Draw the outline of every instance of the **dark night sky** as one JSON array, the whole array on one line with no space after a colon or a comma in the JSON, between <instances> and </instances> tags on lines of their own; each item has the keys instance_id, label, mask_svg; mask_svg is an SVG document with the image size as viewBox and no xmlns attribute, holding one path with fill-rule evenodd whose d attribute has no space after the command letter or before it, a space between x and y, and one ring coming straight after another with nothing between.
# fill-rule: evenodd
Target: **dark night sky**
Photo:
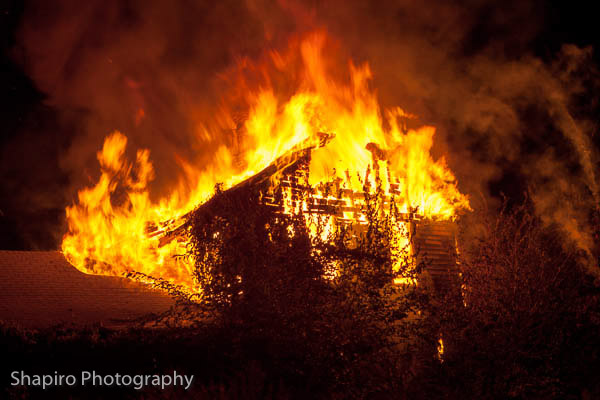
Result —
<instances>
[{"instance_id":1,"label":"dark night sky","mask_svg":"<svg viewBox=\"0 0 600 400\"><path fill-rule=\"evenodd\" d=\"M18 33L27 10L38 7L41 2L26 2L5 0L0 7L1 52L0 59L0 187L0 249L57 249L64 230L64 207L70 203L72 182L75 178L72 169L66 168L62 160L81 129L70 120L65 121L56 101L48 101L49 97L58 95L42 92L21 64L23 58L18 57L20 46ZM528 17L501 11L503 7L509 7L519 2L477 2L468 30L460 40L461 57L474 57L490 48L490 43L503 43L506 57L517 59L525 54L531 54L549 63L565 43L574 44L581 48L592 45L595 50L592 62L600 66L600 39L597 16L586 1L565 1L533 2L537 28L532 33L528 28ZM503 160L495 159L501 171L487 182L489 193L494 196L504 193L514 197L520 197L529 184L519 164L520 156ZM548 134L542 139L535 136L525 136L519 139L521 156L536 153L540 147L549 146L559 153L565 146L559 134L553 134L553 126L547 126ZM545 123L544 114L537 111L533 105L520 109L523 119L542 128ZM597 99L590 101L583 94L577 111L594 121L598 106ZM522 28L528 40L513 40ZM35 23L43 21L45 10L35 14ZM468 145L478 150L487 144L475 141ZM459 146L450 135L447 139L450 147ZM597 147L599 140L597 132L591 137ZM48 12L49 18L55 18L56 13ZM398 15L399 22L407 18ZM446 126L445 130L452 130L454 126ZM577 170L575 163L570 168Z\"/></svg>"}]
</instances>

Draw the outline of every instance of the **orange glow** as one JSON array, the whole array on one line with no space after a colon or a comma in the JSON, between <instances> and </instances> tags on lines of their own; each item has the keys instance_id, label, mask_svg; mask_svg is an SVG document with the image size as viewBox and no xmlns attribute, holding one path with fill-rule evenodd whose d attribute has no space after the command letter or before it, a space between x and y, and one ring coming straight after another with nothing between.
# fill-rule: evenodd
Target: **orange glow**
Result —
<instances>
[{"instance_id":1,"label":"orange glow","mask_svg":"<svg viewBox=\"0 0 600 400\"><path fill-rule=\"evenodd\" d=\"M453 219L459 210L469 208L468 199L458 191L455 178L442 159L434 160L430 154L436 129L426 126L413 130L404 129L403 120L415 118L399 108L382 110L374 91L369 88L371 73L369 65L355 66L351 63L347 72L332 71L324 56L327 38L323 33L315 33L292 45L288 53L271 52L265 66L255 67L266 77L271 69L291 75L287 85L296 88L291 94L280 90L267 77L255 90L241 82L229 95L245 99L248 109L241 122L234 123L236 110L224 104L213 122L198 127L196 134L199 141L208 141L235 127L238 137L235 146L222 144L213 149L210 163L195 165L175 155L181 169L181 175L173 177L174 187L170 194L157 200L151 199L149 185L155 175L148 150L138 150L135 162L129 161L125 155L127 138L117 131L109 135L97 156L102 173L96 185L79 191L77 202L66 209L68 230L63 239L62 251L80 271L116 275L132 270L167 279L194 288L191 276L192 260L173 257L185 253L186 245L182 238L161 241L162 233L184 215L210 197L216 183L222 183L226 189L259 172L291 149L319 143L318 131L335 135L327 145L313 150L311 154L309 184L317 188L315 198L331 196L317 189L319 183L338 179L339 187L348 193L374 190L378 179L386 195L392 197L403 213L416 212L422 216L434 219ZM398 221L398 249L408 244L402 233L406 228L404 221ZM344 211L344 219L361 222L365 217L354 211ZM342 194L341 199L348 208L361 202L354 197ZM349 82L335 78L349 73ZM208 126L218 126L222 129L213 129ZM137 117L143 118L143 110Z\"/></svg>"}]
</instances>

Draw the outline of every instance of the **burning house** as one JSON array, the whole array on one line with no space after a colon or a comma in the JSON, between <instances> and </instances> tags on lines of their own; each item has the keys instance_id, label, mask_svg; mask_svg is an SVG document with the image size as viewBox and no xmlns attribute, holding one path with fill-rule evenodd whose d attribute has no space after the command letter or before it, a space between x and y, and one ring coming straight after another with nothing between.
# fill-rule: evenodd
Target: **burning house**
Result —
<instances>
[{"instance_id":1,"label":"burning house","mask_svg":"<svg viewBox=\"0 0 600 400\"><path fill-rule=\"evenodd\" d=\"M313 188L309 183L310 165L312 151L325 146L335 135L319 132L317 144L304 143L278 158L264 170L225 191L230 195L247 190L252 190L260 193L260 203L255 205L267 207L272 213L289 215L303 213L307 224L313 227L312 234L316 234L314 224L319 220L325 223L324 239L335 228L341 226L349 227L355 235L359 235L367 223L365 212L365 197L369 195L368 186L364 186L363 191L355 191L342 187L340 178L330 182L323 182ZM436 220L424 217L416 209L396 215L397 237L402 243L397 243L398 251L408 252L413 262L427 267L420 276L421 280L433 285L434 290L439 291L446 289L457 272L456 261L455 224L451 221ZM193 214L211 215L214 204L220 201L221 197L215 197L179 219L166 222L159 226L152 224L147 227L147 236L159 238L159 247L167 245L173 241L183 242L187 240L186 234L187 224ZM389 211L396 197L401 194L397 184L392 184L391 193L383 195L382 209ZM370 143L365 147L372 153L374 162L381 158L383 153L376 144ZM410 278L398 278L396 283L403 283Z\"/></svg>"},{"instance_id":2,"label":"burning house","mask_svg":"<svg viewBox=\"0 0 600 400\"><path fill-rule=\"evenodd\" d=\"M350 65L350 83L333 76L324 54L325 34L313 34L292 45L289 55L271 51L265 65L253 67L263 75L276 74L257 85L246 79L242 70L235 84L233 100L226 101L216 115L217 133L202 125L197 130L206 143L219 143L209 165L191 165L180 159L183 172L171 194L157 200L150 197L150 186L155 174L149 150L138 150L134 163L128 160L126 154L127 138L118 131L107 137L97 156L102 174L95 185L79 191L78 201L67 209L68 231L63 240L62 249L67 258L79 269L89 272L112 275L134 270L193 288L194 261L185 257L174 257L186 253L185 221L192 213L209 212L215 199L208 200L217 184L230 193L252 186L261 193L260 203L276 213L293 214L302 211L309 226L312 219L321 219L329 231L340 225L351 225L358 232L366 221L363 208L366 196L379 191L382 195L384 208L394 206L397 248L407 249L431 265L427 272L436 287L442 286L455 268L453 221L461 210L469 209L468 199L458 190L456 181L443 158L433 159L431 151L435 129L427 126L416 127L416 118L397 107L383 110L368 83L371 75L368 65L357 67ZM244 103L248 111L240 117L232 103ZM275 86L276 77L288 82L283 89ZM303 72L287 76L296 68Z\"/></svg>"},{"instance_id":3,"label":"burning house","mask_svg":"<svg viewBox=\"0 0 600 400\"><path fill-rule=\"evenodd\" d=\"M186 373L197 377L189 391L112 385L36 388L22 382L2 389L2 398L434 398L599 398L600 316L600 165L597 114L600 83L595 20L586 8L545 2L379 2L319 2L300 0L226 2L26 1L1 7L6 41L2 148L0 163L3 173L0 215L0 325L8 352L5 373L74 374L92 368L106 376Z\"/></svg>"}]
</instances>

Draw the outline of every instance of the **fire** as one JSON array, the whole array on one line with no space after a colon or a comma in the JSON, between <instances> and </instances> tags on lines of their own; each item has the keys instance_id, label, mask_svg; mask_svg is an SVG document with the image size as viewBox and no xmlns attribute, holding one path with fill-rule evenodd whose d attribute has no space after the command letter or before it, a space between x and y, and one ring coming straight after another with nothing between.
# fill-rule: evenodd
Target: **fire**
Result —
<instances>
[{"instance_id":1,"label":"fire","mask_svg":"<svg viewBox=\"0 0 600 400\"><path fill-rule=\"evenodd\" d=\"M326 199L332 195L319 190L321 183L337 181L342 194L337 199L349 208L359 200L349 194L380 185L388 196L393 196L401 211L435 219L453 219L459 210L469 208L468 199L458 190L455 178L442 159L434 160L430 154L436 129L427 126L414 130L406 128L406 120L415 117L397 108L382 111L375 92L369 87L371 71L368 65L349 65L349 83L339 78L324 55L328 37L322 33L316 33L291 44L288 53L270 52L264 64L256 67L242 60L235 87L224 98L223 105L211 123L198 125L197 142L218 144L209 164L194 165L174 155L182 169L170 194L157 200L151 197L149 185L155 175L148 150L138 150L134 162L126 158L127 137L117 131L109 135L97 155L102 173L96 185L79 190L77 201L66 210L68 230L63 239L62 249L67 258L81 271L117 275L132 270L167 279L194 288L190 273L194 260L176 256L185 254L186 242L179 240L164 241L159 233L209 198L217 182L228 188L259 172L285 153L302 146L314 145L310 162L309 184L316 189L316 197ZM249 68L264 79L255 88L243 78ZM246 105L247 112L241 119L230 103L231 98ZM359 222L365 218L359 212L345 211L344 219ZM329 132L334 135L327 145L319 147L319 132ZM235 132L236 138L228 144L218 140L226 132ZM273 71L278 76L291 76L284 84L268 74ZM398 237L407 228L402 221L398 221ZM149 226L154 233L149 235Z\"/></svg>"},{"instance_id":2,"label":"fire","mask_svg":"<svg viewBox=\"0 0 600 400\"><path fill-rule=\"evenodd\" d=\"M147 185L154 177L154 170L149 158L149 150L138 150L135 162L128 162L124 155L127 142L127 138L119 132L114 132L106 138L103 148L97 155L101 170L101 175L97 184L93 187L84 189L78 192L78 204L68 207L66 211L69 231L63 238L62 250L72 264L83 271L101 274L117 274L129 270L137 270L152 275L166 275L178 281L186 281L191 265L185 261L173 262L172 257L184 250L176 242L160 248L154 238L148 238L145 233L148 221L164 221L173 217L172 204L166 199L155 205L150 199Z\"/></svg>"}]
</instances>

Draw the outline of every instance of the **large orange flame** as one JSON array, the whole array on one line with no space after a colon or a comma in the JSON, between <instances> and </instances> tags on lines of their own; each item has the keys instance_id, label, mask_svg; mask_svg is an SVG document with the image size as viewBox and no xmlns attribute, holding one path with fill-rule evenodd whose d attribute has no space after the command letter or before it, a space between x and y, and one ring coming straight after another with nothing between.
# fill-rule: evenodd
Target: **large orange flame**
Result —
<instances>
[{"instance_id":1,"label":"large orange flame","mask_svg":"<svg viewBox=\"0 0 600 400\"><path fill-rule=\"evenodd\" d=\"M63 238L62 249L69 260L82 271L105 274L121 274L131 269L193 287L191 276L192 260L174 257L185 253L186 243L175 241L160 243L159 235L148 235L148 225L159 229L190 211L209 197L216 183L222 183L227 188L260 171L286 152L303 143L318 142L317 132L330 132L336 135L326 146L313 150L310 166L310 185L337 178L349 190L362 191L365 185L358 177L369 176L370 184L375 185L374 176L379 176L383 188L388 194L393 192L402 212L417 212L425 217L437 219L453 219L459 210L469 208L468 199L457 190L456 180L443 159L434 160L430 155L435 129L427 126L414 130L406 129L405 119L412 117L399 108L381 110L376 95L369 87L371 72L367 64L356 68L351 62L349 68L350 82L332 78L323 54L327 37L318 32L291 46L289 54L269 53L269 63L279 73L294 75L285 85L294 87L290 94L280 90L267 75L268 67L258 68L266 78L253 90L241 78L230 97L243 97L248 110L240 122L239 111L224 106L215 117L215 124L198 127L198 137L204 140L223 135L224 129L210 129L205 126L234 129L238 134L234 145L221 144L215 151L209 164L198 166L178 159L183 171L177 182L196 182L191 191L182 184L175 187L169 195L155 201L151 200L148 184L153 179L154 171L148 150L138 150L135 162L125 158L126 137L118 131L108 135L98 156L102 175L96 185L79 191L77 203L67 208L68 231Z\"/></svg>"}]
</instances>

